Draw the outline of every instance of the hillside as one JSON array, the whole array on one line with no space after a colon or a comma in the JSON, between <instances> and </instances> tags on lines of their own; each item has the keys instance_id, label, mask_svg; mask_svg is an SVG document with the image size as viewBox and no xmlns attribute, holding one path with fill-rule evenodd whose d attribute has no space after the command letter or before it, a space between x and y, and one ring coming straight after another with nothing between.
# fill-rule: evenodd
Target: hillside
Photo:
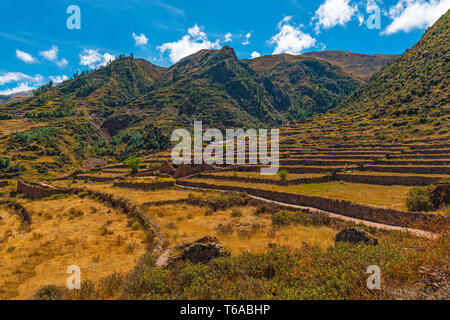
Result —
<instances>
[{"instance_id":1,"label":"hillside","mask_svg":"<svg viewBox=\"0 0 450 320\"><path fill-rule=\"evenodd\" d=\"M414 46L374 75L369 82L354 92L337 108L326 115L318 116L298 126L302 129L298 133L302 136L329 142L346 141L353 139L364 141L372 140L399 141L406 139L419 139L423 137L438 136L448 137L450 126L450 87L448 75L450 71L450 48L448 44L450 40L449 24L450 12L447 12L432 26Z\"/></svg>"},{"instance_id":2,"label":"hillside","mask_svg":"<svg viewBox=\"0 0 450 320\"><path fill-rule=\"evenodd\" d=\"M25 98L29 97L32 95L32 91L23 91L25 92L20 92L8 95L0 95L0 104L14 101L18 101Z\"/></svg>"},{"instance_id":3,"label":"hillside","mask_svg":"<svg viewBox=\"0 0 450 320\"><path fill-rule=\"evenodd\" d=\"M303 56L296 56L285 54L279 55L265 56L250 60L245 61L252 68L261 76L269 79L278 86L289 96L291 104L289 111L290 119L304 119L316 113L323 113L335 107L347 96L355 90L362 84L360 80L344 72L340 67L333 65L326 61Z\"/></svg>"},{"instance_id":4,"label":"hillside","mask_svg":"<svg viewBox=\"0 0 450 320\"><path fill-rule=\"evenodd\" d=\"M280 125L284 119L283 111L289 106L289 99L269 81L264 81L250 68L239 60L232 48L226 46L219 50L202 50L181 60L170 68L156 80L146 94L137 99L120 113L131 113L143 118L158 118L161 125L188 125L196 119L217 127L239 126L243 127L271 125Z\"/></svg>"},{"instance_id":5,"label":"hillside","mask_svg":"<svg viewBox=\"0 0 450 320\"><path fill-rule=\"evenodd\" d=\"M382 69L387 64L393 60L399 55L386 55L378 54L370 55L360 54L344 51L323 51L319 52L313 52L305 53L303 56L318 58L324 60L341 67L346 72L366 81L369 80L372 75Z\"/></svg>"}]
</instances>

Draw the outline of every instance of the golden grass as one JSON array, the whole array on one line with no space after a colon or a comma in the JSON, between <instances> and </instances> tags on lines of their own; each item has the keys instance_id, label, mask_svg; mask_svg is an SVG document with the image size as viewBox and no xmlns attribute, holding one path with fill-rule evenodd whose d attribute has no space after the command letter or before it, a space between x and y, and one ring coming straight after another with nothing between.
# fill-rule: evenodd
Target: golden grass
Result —
<instances>
[{"instance_id":1,"label":"golden grass","mask_svg":"<svg viewBox=\"0 0 450 320\"><path fill-rule=\"evenodd\" d=\"M16 216L2 209L0 215L7 217L0 221L0 234L3 238L6 233L10 233L6 241L0 243L0 299L27 299L39 288L45 285L54 284L64 286L69 275L65 273L69 265L78 265L81 269L81 279L90 279L94 282L114 272L129 272L136 264L138 260L145 252L143 241L144 235L142 231L132 228L127 225L128 220L127 216L102 204L89 199L81 199L74 196L64 199L49 201L30 201L23 204L32 214L33 222L30 228L22 227ZM83 215L78 214L82 210Z\"/></svg>"},{"instance_id":2,"label":"golden grass","mask_svg":"<svg viewBox=\"0 0 450 320\"><path fill-rule=\"evenodd\" d=\"M162 229L166 239L171 247L187 242L196 240L206 235L217 236L225 248L233 255L238 255L246 251L261 253L267 250L269 243L295 248L300 248L305 242L311 245L317 245L323 248L327 248L333 244L336 231L331 228L323 226L319 227L290 226L277 229L272 228L271 218L269 214L254 215L255 207L241 207L219 211L206 215L208 208L203 208L190 205L179 204L156 207L151 207L146 210L148 215L155 219ZM242 217L232 217L232 209L241 211ZM227 228L228 226L228 231L219 231ZM226 228L220 228L221 224Z\"/></svg>"},{"instance_id":3,"label":"golden grass","mask_svg":"<svg viewBox=\"0 0 450 320\"><path fill-rule=\"evenodd\" d=\"M7 135L19 132L21 132L25 131L34 127L44 126L48 123L42 122L34 122L24 119L12 119L8 120L0 120L0 136L3 135Z\"/></svg>"},{"instance_id":4,"label":"golden grass","mask_svg":"<svg viewBox=\"0 0 450 320\"><path fill-rule=\"evenodd\" d=\"M387 186L363 184L351 183L339 181L334 182L311 184L306 184L286 186L282 186L266 184L237 182L214 180L189 179L190 181L217 185L234 186L244 187L285 192L296 193L305 195L318 196L335 199L351 201L357 203L406 211L407 210L404 204L405 197L411 187L403 186Z\"/></svg>"},{"instance_id":5,"label":"golden grass","mask_svg":"<svg viewBox=\"0 0 450 320\"><path fill-rule=\"evenodd\" d=\"M211 173L212 175L219 176L229 176L233 177L234 176L244 178L255 178L264 179L277 180L281 180L279 176L277 175L263 175L262 176L260 172L250 172L230 171L226 171L222 172L217 172ZM307 178L320 177L325 175L323 174L292 174L288 173L287 180L299 179L303 178Z\"/></svg>"},{"instance_id":6,"label":"golden grass","mask_svg":"<svg viewBox=\"0 0 450 320\"><path fill-rule=\"evenodd\" d=\"M189 190L172 188L172 189L157 190L153 191L142 191L133 189L112 187L112 184L85 184L84 186L90 189L104 192L127 198L134 203L140 205L149 202L161 201L174 200L187 199L189 194L195 192Z\"/></svg>"}]
</instances>

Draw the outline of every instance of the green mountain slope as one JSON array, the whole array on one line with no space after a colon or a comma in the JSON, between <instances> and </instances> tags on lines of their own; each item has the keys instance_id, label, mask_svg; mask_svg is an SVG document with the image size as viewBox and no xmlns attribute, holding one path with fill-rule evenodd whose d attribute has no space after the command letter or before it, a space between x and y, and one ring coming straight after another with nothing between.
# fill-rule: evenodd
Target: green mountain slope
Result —
<instances>
[{"instance_id":1,"label":"green mountain slope","mask_svg":"<svg viewBox=\"0 0 450 320\"><path fill-rule=\"evenodd\" d=\"M435 136L441 136L448 137L450 128L450 86L449 82L450 66L450 10L432 26L414 46L374 75L368 83L360 88L346 99L338 108L323 116L316 117L302 126L306 132L309 130L316 139L345 140L354 137L362 140L367 139L374 139L390 141ZM319 134L320 128L326 128L328 134Z\"/></svg>"},{"instance_id":2,"label":"green mountain slope","mask_svg":"<svg viewBox=\"0 0 450 320\"><path fill-rule=\"evenodd\" d=\"M339 67L321 59L303 56L296 56L285 54L280 55L265 56L250 60L246 60L246 63L260 75L269 79L289 96L291 104L289 110L289 115L291 119L304 119L316 113L323 113L335 107L346 97L360 86L362 81L346 73Z\"/></svg>"},{"instance_id":3,"label":"green mountain slope","mask_svg":"<svg viewBox=\"0 0 450 320\"><path fill-rule=\"evenodd\" d=\"M148 118L159 119L160 124L169 126L188 125L194 120L201 120L207 124L222 128L232 126L245 127L275 125L280 125L285 118L283 113L289 105L289 98L272 84L270 80L261 79L256 72L247 65L238 60L233 49L226 46L220 50L214 51L204 50L185 58L170 68L158 79L153 83L148 93L135 100L127 109L121 111L134 114L142 118Z\"/></svg>"},{"instance_id":4,"label":"green mountain slope","mask_svg":"<svg viewBox=\"0 0 450 320\"><path fill-rule=\"evenodd\" d=\"M346 72L366 81L369 80L372 75L382 69L386 65L399 56L397 55L384 55L378 54L370 55L360 54L344 51L323 51L319 52L313 52L305 53L304 56L318 58L324 60L341 67Z\"/></svg>"}]
</instances>

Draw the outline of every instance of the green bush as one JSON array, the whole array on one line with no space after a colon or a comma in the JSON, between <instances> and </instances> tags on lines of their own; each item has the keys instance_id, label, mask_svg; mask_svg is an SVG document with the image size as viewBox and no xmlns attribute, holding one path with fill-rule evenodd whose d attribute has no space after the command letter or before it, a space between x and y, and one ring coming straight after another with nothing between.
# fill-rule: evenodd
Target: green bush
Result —
<instances>
[{"instance_id":1,"label":"green bush","mask_svg":"<svg viewBox=\"0 0 450 320\"><path fill-rule=\"evenodd\" d=\"M432 189L431 187L423 187L418 186L411 188L406 196L405 201L406 208L410 211L416 211L420 212L425 211L429 211L433 209L432 202L430 196Z\"/></svg>"},{"instance_id":2,"label":"green bush","mask_svg":"<svg viewBox=\"0 0 450 320\"><path fill-rule=\"evenodd\" d=\"M130 156L124 163L128 165L131 172L131 174L137 173L139 170L141 163L142 165L143 160L142 158L134 156Z\"/></svg>"},{"instance_id":3,"label":"green bush","mask_svg":"<svg viewBox=\"0 0 450 320\"><path fill-rule=\"evenodd\" d=\"M288 171L283 169L279 171L278 174L281 180L286 181L288 176Z\"/></svg>"}]
</instances>

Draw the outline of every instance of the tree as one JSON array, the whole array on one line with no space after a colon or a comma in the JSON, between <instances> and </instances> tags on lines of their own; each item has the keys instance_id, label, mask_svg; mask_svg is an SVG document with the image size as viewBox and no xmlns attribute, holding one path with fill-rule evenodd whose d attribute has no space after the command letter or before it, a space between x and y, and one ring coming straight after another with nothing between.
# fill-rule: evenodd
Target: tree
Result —
<instances>
[{"instance_id":1,"label":"tree","mask_svg":"<svg viewBox=\"0 0 450 320\"><path fill-rule=\"evenodd\" d=\"M283 169L279 171L278 174L281 180L286 181L288 176L288 171Z\"/></svg>"},{"instance_id":2,"label":"tree","mask_svg":"<svg viewBox=\"0 0 450 320\"><path fill-rule=\"evenodd\" d=\"M141 157L131 156L127 159L126 159L124 163L127 164L131 172L131 174L134 174L138 172L141 164L143 163L143 159Z\"/></svg>"}]
</instances>

